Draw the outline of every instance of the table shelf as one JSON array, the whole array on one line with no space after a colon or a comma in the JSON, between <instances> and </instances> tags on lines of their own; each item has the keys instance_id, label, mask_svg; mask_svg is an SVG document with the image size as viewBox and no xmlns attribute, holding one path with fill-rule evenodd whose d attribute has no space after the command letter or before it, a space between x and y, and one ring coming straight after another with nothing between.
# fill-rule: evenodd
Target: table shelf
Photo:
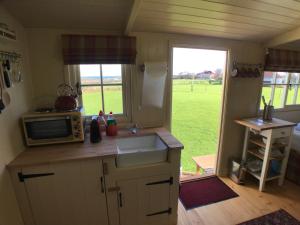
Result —
<instances>
[{"instance_id":1,"label":"table shelf","mask_svg":"<svg viewBox=\"0 0 300 225\"><path fill-rule=\"evenodd\" d=\"M261 171L259 172L253 172L248 169L247 168L247 172L257 179L260 180L261 180ZM273 174L275 175L268 176L266 179L266 181L270 181L275 179L279 179L281 176L281 174Z\"/></svg>"},{"instance_id":2,"label":"table shelf","mask_svg":"<svg viewBox=\"0 0 300 225\"><path fill-rule=\"evenodd\" d=\"M261 139L257 138L250 138L249 142L250 141L252 143L264 148L266 148L266 145ZM273 143L272 148L280 148L288 146L286 145L288 144L277 143Z\"/></svg>"},{"instance_id":3,"label":"table shelf","mask_svg":"<svg viewBox=\"0 0 300 225\"><path fill-rule=\"evenodd\" d=\"M260 153L258 149L248 149L247 152L252 155L257 157L262 160L264 160L264 154ZM272 160L283 160L285 156L283 155L279 157L270 156L269 159Z\"/></svg>"}]
</instances>

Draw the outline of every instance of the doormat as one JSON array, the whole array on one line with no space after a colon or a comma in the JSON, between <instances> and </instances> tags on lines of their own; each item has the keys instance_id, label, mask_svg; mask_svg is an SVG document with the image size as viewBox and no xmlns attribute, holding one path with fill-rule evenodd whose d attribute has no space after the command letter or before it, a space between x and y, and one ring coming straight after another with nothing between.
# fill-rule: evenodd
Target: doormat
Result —
<instances>
[{"instance_id":1,"label":"doormat","mask_svg":"<svg viewBox=\"0 0 300 225\"><path fill-rule=\"evenodd\" d=\"M179 197L186 210L192 209L198 207L218 202L236 197L238 197L238 195L222 181L216 176L207 178L204 179L194 180L190 182L186 182L181 184Z\"/></svg>"}]
</instances>

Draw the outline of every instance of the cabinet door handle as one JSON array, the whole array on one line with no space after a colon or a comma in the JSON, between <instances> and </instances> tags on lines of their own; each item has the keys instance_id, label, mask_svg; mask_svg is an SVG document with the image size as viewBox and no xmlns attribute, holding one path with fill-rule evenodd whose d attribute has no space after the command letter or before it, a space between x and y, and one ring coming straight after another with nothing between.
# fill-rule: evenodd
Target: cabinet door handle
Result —
<instances>
[{"instance_id":1,"label":"cabinet door handle","mask_svg":"<svg viewBox=\"0 0 300 225\"><path fill-rule=\"evenodd\" d=\"M101 183L101 192L104 193L104 181L102 175L100 179Z\"/></svg>"},{"instance_id":2,"label":"cabinet door handle","mask_svg":"<svg viewBox=\"0 0 300 225\"><path fill-rule=\"evenodd\" d=\"M108 175L108 166L106 162L104 162L103 165L103 173L104 175Z\"/></svg>"},{"instance_id":3,"label":"cabinet door handle","mask_svg":"<svg viewBox=\"0 0 300 225\"><path fill-rule=\"evenodd\" d=\"M172 208L168 208L170 209L166 210L154 213L149 214L145 215L148 216L148 217L162 214L171 214L172 212Z\"/></svg>"},{"instance_id":4,"label":"cabinet door handle","mask_svg":"<svg viewBox=\"0 0 300 225\"><path fill-rule=\"evenodd\" d=\"M54 175L54 173L48 173L32 174L24 174L21 172L18 173L19 180L20 182L24 182L26 178L27 179L41 177Z\"/></svg>"},{"instance_id":5,"label":"cabinet door handle","mask_svg":"<svg viewBox=\"0 0 300 225\"><path fill-rule=\"evenodd\" d=\"M167 180L165 180L154 182L148 183L145 185L157 185L161 184L168 183L171 185L173 184L173 177L169 177L171 178Z\"/></svg>"},{"instance_id":6,"label":"cabinet door handle","mask_svg":"<svg viewBox=\"0 0 300 225\"><path fill-rule=\"evenodd\" d=\"M122 207L123 207L123 203L122 194L120 191L119 196L119 206Z\"/></svg>"}]
</instances>

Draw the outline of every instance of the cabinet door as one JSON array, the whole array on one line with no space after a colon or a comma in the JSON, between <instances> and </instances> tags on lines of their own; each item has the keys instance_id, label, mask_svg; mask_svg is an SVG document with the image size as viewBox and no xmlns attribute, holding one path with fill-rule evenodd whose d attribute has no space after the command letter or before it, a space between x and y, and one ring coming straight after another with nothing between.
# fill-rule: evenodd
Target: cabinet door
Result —
<instances>
[{"instance_id":1,"label":"cabinet door","mask_svg":"<svg viewBox=\"0 0 300 225\"><path fill-rule=\"evenodd\" d=\"M120 225L152 225L157 224L164 225L169 223L170 203L170 182L170 176L164 175L152 177L139 179L122 180L117 182L117 183L120 188L118 195L120 218Z\"/></svg>"},{"instance_id":2,"label":"cabinet door","mask_svg":"<svg viewBox=\"0 0 300 225\"><path fill-rule=\"evenodd\" d=\"M139 183L139 201L140 211L141 219L140 217L141 223L139 224L150 225L157 225L155 224L165 225L169 224L169 215L171 214L172 210L170 206L170 186L173 185L172 182L173 179L169 176L165 175L160 175L162 176L158 176L142 179Z\"/></svg>"},{"instance_id":3,"label":"cabinet door","mask_svg":"<svg viewBox=\"0 0 300 225\"><path fill-rule=\"evenodd\" d=\"M101 183L103 181L102 172L102 164L100 160L92 160L69 162L29 168L23 169L22 173L25 177L24 181L25 186L31 206L36 225L95 225L108 225L106 201L104 190Z\"/></svg>"}]
</instances>

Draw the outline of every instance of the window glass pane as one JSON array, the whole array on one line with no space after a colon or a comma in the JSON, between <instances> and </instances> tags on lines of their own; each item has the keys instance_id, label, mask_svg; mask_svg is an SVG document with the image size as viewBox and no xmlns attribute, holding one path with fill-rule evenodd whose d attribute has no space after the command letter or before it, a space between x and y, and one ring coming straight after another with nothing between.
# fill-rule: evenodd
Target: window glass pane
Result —
<instances>
[{"instance_id":1,"label":"window glass pane","mask_svg":"<svg viewBox=\"0 0 300 225\"><path fill-rule=\"evenodd\" d=\"M291 73L290 82L290 84L299 84L299 80L300 74L298 73Z\"/></svg>"},{"instance_id":2,"label":"window glass pane","mask_svg":"<svg viewBox=\"0 0 300 225\"><path fill-rule=\"evenodd\" d=\"M119 84L122 83L122 69L120 64L103 64L102 66L102 70L103 82L104 84L119 83Z\"/></svg>"},{"instance_id":3,"label":"window glass pane","mask_svg":"<svg viewBox=\"0 0 300 225\"><path fill-rule=\"evenodd\" d=\"M83 104L86 116L87 115L98 115L99 111L102 110L102 102L101 87L97 86L92 86L94 87L82 87L82 96Z\"/></svg>"},{"instance_id":4,"label":"window glass pane","mask_svg":"<svg viewBox=\"0 0 300 225\"><path fill-rule=\"evenodd\" d=\"M288 75L290 75L286 72L277 72L276 75L276 84L287 84L288 82Z\"/></svg>"},{"instance_id":5,"label":"window glass pane","mask_svg":"<svg viewBox=\"0 0 300 225\"><path fill-rule=\"evenodd\" d=\"M99 84L101 83L100 76L100 65L80 65L80 71L81 83L82 85L87 84Z\"/></svg>"},{"instance_id":6,"label":"window glass pane","mask_svg":"<svg viewBox=\"0 0 300 225\"><path fill-rule=\"evenodd\" d=\"M291 85L286 88L288 88L288 92L286 104L289 105L295 104L294 103L294 97L295 93L296 85Z\"/></svg>"},{"instance_id":7,"label":"window glass pane","mask_svg":"<svg viewBox=\"0 0 300 225\"><path fill-rule=\"evenodd\" d=\"M272 86L263 86L262 92L262 96L264 96L267 103L268 103L271 98ZM264 105L261 97L260 108L261 109L265 108L264 107Z\"/></svg>"},{"instance_id":8,"label":"window glass pane","mask_svg":"<svg viewBox=\"0 0 300 225\"><path fill-rule=\"evenodd\" d=\"M297 95L296 104L300 104L300 86L298 86L298 90Z\"/></svg>"},{"instance_id":9,"label":"window glass pane","mask_svg":"<svg viewBox=\"0 0 300 225\"><path fill-rule=\"evenodd\" d=\"M113 86L104 86L104 94L105 112L107 114L111 111L115 114L123 114L123 105L122 90L122 86L120 85L117 85Z\"/></svg>"},{"instance_id":10,"label":"window glass pane","mask_svg":"<svg viewBox=\"0 0 300 225\"><path fill-rule=\"evenodd\" d=\"M273 78L274 76L274 72L265 71L264 74L263 84L267 85L271 84L275 82Z\"/></svg>"},{"instance_id":11,"label":"window glass pane","mask_svg":"<svg viewBox=\"0 0 300 225\"><path fill-rule=\"evenodd\" d=\"M274 108L283 108L282 101L283 96L284 92L284 89L285 85L276 85L275 87L275 91L274 95L273 104Z\"/></svg>"}]
</instances>

